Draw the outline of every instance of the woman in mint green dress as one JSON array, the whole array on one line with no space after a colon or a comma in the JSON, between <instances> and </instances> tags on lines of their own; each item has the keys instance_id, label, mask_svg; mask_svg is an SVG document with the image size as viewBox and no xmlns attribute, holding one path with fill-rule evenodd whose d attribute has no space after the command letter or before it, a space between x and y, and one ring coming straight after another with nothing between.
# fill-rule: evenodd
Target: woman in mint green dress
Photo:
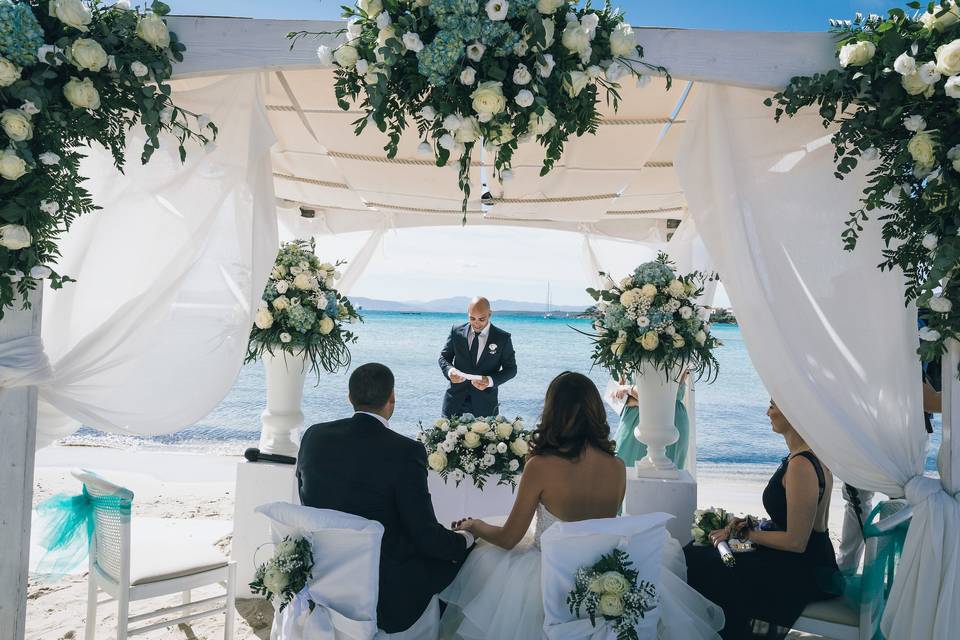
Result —
<instances>
[{"instance_id":1,"label":"woman in mint green dress","mask_svg":"<svg viewBox=\"0 0 960 640\"><path fill-rule=\"evenodd\" d=\"M634 434L634 429L638 424L639 416L636 392L632 387L622 387L622 393L627 395L627 401L621 413L620 425L616 437L616 455L629 467L634 466L635 462L643 458L646 454L646 446L637 440ZM666 447L666 454L680 470L685 468L689 439L689 420L684 402L685 396L685 385L686 373L684 375L679 386L676 402L675 425L679 433L678 441Z\"/></svg>"}]
</instances>

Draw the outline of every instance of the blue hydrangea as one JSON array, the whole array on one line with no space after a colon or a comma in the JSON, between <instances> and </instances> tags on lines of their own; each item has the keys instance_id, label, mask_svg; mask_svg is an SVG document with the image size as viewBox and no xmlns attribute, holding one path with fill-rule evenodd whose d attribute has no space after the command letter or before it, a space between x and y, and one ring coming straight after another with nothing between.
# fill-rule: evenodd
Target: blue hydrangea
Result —
<instances>
[{"instance_id":1,"label":"blue hydrangea","mask_svg":"<svg viewBox=\"0 0 960 640\"><path fill-rule=\"evenodd\" d=\"M325 309L325 313L335 319L338 315L338 303L335 295L329 294L327 297L327 304Z\"/></svg>"},{"instance_id":2,"label":"blue hydrangea","mask_svg":"<svg viewBox=\"0 0 960 640\"><path fill-rule=\"evenodd\" d=\"M462 423L471 422L475 420L475 416L471 413L465 413L460 416L460 423Z\"/></svg>"},{"instance_id":3,"label":"blue hydrangea","mask_svg":"<svg viewBox=\"0 0 960 640\"><path fill-rule=\"evenodd\" d=\"M293 328L302 333L308 332L317 321L317 316L314 311L302 305L291 306L287 310L287 320L289 325Z\"/></svg>"},{"instance_id":4,"label":"blue hydrangea","mask_svg":"<svg viewBox=\"0 0 960 640\"><path fill-rule=\"evenodd\" d=\"M518 16L525 16L529 13L530 9L536 6L538 0L509 0L509 3L507 17L511 19Z\"/></svg>"},{"instance_id":5,"label":"blue hydrangea","mask_svg":"<svg viewBox=\"0 0 960 640\"><path fill-rule=\"evenodd\" d=\"M431 43L427 44L417 55L419 72L428 79L431 84L439 86L447 83L457 68L464 53L465 42L460 34L454 31L439 31Z\"/></svg>"},{"instance_id":6,"label":"blue hydrangea","mask_svg":"<svg viewBox=\"0 0 960 640\"><path fill-rule=\"evenodd\" d=\"M608 308L603 319L603 324L606 329L616 331L625 330L634 323L627 317L625 308L618 304Z\"/></svg>"},{"instance_id":7,"label":"blue hydrangea","mask_svg":"<svg viewBox=\"0 0 960 640\"><path fill-rule=\"evenodd\" d=\"M652 309L647 314L647 316L650 321L650 328L654 330L660 330L673 320L673 314L659 309Z\"/></svg>"},{"instance_id":8,"label":"blue hydrangea","mask_svg":"<svg viewBox=\"0 0 960 640\"><path fill-rule=\"evenodd\" d=\"M36 63L38 49L45 44L43 31L36 19L30 5L25 3L12 3L8 0L0 0L0 54L21 67Z\"/></svg>"},{"instance_id":9,"label":"blue hydrangea","mask_svg":"<svg viewBox=\"0 0 960 640\"><path fill-rule=\"evenodd\" d=\"M646 284L653 284L658 287L665 286L676 277L673 271L668 265L655 261L642 264L635 270L633 278L635 283L639 286Z\"/></svg>"}]
</instances>

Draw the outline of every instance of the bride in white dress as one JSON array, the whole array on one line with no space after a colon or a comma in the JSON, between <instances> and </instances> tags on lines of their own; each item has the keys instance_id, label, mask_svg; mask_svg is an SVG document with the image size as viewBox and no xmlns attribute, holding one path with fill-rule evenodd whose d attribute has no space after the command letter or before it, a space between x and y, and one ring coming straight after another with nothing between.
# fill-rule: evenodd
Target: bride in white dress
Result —
<instances>
[{"instance_id":1,"label":"bride in white dress","mask_svg":"<svg viewBox=\"0 0 960 640\"><path fill-rule=\"evenodd\" d=\"M441 638L461 640L533 640L542 637L544 618L540 579L540 537L555 522L617 517L625 493L626 479L624 464L613 455L614 447L600 394L588 377L567 371L554 379L547 390L541 422L536 432L511 513L502 527L469 518L453 524L455 528L471 532L481 541L467 559L453 583L439 597L448 604L441 621ZM723 612L684 583L685 565L680 545L671 538L663 553L663 565L681 578L665 580L658 586L661 600L672 615L661 621L659 640L715 640L724 623ZM527 533L535 516L536 524L532 537Z\"/></svg>"}]
</instances>

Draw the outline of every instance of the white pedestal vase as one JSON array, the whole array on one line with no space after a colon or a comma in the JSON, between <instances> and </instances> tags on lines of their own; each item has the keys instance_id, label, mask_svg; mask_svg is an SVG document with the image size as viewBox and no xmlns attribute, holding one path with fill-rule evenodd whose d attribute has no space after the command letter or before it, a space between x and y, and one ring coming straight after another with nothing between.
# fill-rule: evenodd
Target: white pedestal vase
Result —
<instances>
[{"instance_id":1,"label":"white pedestal vase","mask_svg":"<svg viewBox=\"0 0 960 640\"><path fill-rule=\"evenodd\" d=\"M264 352L262 359L266 371L267 407L261 415L261 433L259 445L261 452L297 457L299 445L299 430L303 424L302 401L304 381L308 369L303 355L292 355L277 348L272 356L269 352Z\"/></svg>"},{"instance_id":2,"label":"white pedestal vase","mask_svg":"<svg viewBox=\"0 0 960 640\"><path fill-rule=\"evenodd\" d=\"M633 434L647 449L647 455L636 463L637 477L677 479L679 470L666 454L666 447L676 442L680 435L675 426L675 410L681 370L677 368L667 373L648 362L644 362L633 377L633 383L637 390L639 420Z\"/></svg>"}]
</instances>

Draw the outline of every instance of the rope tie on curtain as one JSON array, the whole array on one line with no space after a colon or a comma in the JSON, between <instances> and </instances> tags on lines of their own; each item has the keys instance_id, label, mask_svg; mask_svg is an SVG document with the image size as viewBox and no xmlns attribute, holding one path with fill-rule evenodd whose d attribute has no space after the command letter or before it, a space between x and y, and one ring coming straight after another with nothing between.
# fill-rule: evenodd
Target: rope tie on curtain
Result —
<instances>
[{"instance_id":1,"label":"rope tie on curtain","mask_svg":"<svg viewBox=\"0 0 960 640\"><path fill-rule=\"evenodd\" d=\"M938 479L922 475L917 475L910 479L905 486L905 497L911 506L915 506L922 503L935 494L943 491L943 487L941 483Z\"/></svg>"},{"instance_id":2,"label":"rope tie on curtain","mask_svg":"<svg viewBox=\"0 0 960 640\"><path fill-rule=\"evenodd\" d=\"M39 336L27 336L0 343L0 389L21 387L35 385L40 385L50 380L53 374L49 360L44 350L43 343Z\"/></svg>"}]
</instances>

